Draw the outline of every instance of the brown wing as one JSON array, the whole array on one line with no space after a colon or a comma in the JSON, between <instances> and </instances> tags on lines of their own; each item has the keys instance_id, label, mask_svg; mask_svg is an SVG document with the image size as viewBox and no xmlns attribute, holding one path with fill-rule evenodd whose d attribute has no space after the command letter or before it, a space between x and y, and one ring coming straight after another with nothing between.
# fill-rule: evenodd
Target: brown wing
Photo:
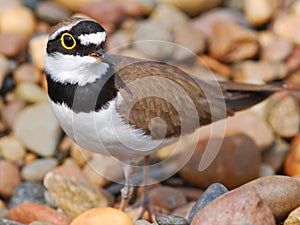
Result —
<instances>
[{"instance_id":1,"label":"brown wing","mask_svg":"<svg viewBox=\"0 0 300 225\"><path fill-rule=\"evenodd\" d=\"M266 88L262 91L255 85L246 85L233 82L210 82L209 84L189 75L176 67L168 64L151 61L144 61L122 56L116 56L112 55L113 59L116 64L116 85L120 92L124 100L117 106L117 110L128 123L143 130L146 134L150 134L156 139L175 137L192 132L198 127L226 117L233 114L235 111L250 107L265 98L276 90L270 90Z\"/></svg>"}]
</instances>

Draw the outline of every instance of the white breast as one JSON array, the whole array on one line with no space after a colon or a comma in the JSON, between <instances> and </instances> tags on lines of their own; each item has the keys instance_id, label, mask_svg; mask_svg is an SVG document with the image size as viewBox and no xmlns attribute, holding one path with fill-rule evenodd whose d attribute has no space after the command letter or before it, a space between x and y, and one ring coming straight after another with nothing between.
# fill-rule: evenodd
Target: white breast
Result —
<instances>
[{"instance_id":1,"label":"white breast","mask_svg":"<svg viewBox=\"0 0 300 225\"><path fill-rule=\"evenodd\" d=\"M116 110L116 104L118 97L109 103L108 107L97 112L83 113L74 113L68 106L55 103L49 99L51 107L61 126L68 136L69 136L79 145L84 148L97 153L106 154L110 154L120 159L125 160L147 155L169 143L171 141L153 140L150 135L145 135L142 130L134 128L126 123L125 122Z\"/></svg>"}]
</instances>

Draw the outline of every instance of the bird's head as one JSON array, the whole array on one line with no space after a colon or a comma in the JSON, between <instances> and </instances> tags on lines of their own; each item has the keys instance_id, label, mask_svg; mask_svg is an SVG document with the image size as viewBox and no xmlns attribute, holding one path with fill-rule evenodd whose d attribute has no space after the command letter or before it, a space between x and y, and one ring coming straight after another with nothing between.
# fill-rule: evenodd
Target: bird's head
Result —
<instances>
[{"instance_id":1,"label":"bird's head","mask_svg":"<svg viewBox=\"0 0 300 225\"><path fill-rule=\"evenodd\" d=\"M84 18L74 17L70 17L55 26L49 36L47 47L47 53L45 59L45 68L47 75L57 82L84 85L91 82L104 75L108 70L110 66L108 63L102 61L97 52L104 52L104 48L106 39L106 31L100 24L93 20Z\"/></svg>"}]
</instances>

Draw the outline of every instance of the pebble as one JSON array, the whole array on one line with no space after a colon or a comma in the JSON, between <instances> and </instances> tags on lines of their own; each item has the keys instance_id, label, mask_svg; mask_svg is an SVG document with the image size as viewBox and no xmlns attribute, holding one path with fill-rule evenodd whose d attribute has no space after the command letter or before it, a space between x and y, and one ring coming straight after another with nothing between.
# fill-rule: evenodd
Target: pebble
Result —
<instances>
[{"instance_id":1,"label":"pebble","mask_svg":"<svg viewBox=\"0 0 300 225\"><path fill-rule=\"evenodd\" d=\"M222 1L220 0L210 0L212 1L198 0L181 1L173 0L163 0L166 2L174 5L185 12L189 15L191 16L195 16L201 13L201 12L209 10L216 7L220 5Z\"/></svg>"},{"instance_id":2,"label":"pebble","mask_svg":"<svg viewBox=\"0 0 300 225\"><path fill-rule=\"evenodd\" d=\"M300 134L298 134L292 139L292 143L288 152L286 159L285 158L284 169L285 173L290 176L299 176L300 174L300 162L299 164L300 158Z\"/></svg>"},{"instance_id":3,"label":"pebble","mask_svg":"<svg viewBox=\"0 0 300 225\"><path fill-rule=\"evenodd\" d=\"M214 200L219 197L228 192L228 189L223 185L219 183L214 183L209 186L201 196L197 202L195 203L190 212L187 220L188 220L190 224L196 214L207 205Z\"/></svg>"},{"instance_id":4,"label":"pebble","mask_svg":"<svg viewBox=\"0 0 300 225\"><path fill-rule=\"evenodd\" d=\"M77 11L79 8L81 6L86 2L90 1L88 0L80 0L76 1L62 0L54 0L54 2L63 7L72 11Z\"/></svg>"},{"instance_id":5,"label":"pebble","mask_svg":"<svg viewBox=\"0 0 300 225\"><path fill-rule=\"evenodd\" d=\"M281 38L286 39L294 43L299 45L300 43L300 32L297 28L296 30L295 27L299 27L300 23L300 15L288 15L280 17L274 21L273 26L273 32Z\"/></svg>"},{"instance_id":6,"label":"pebble","mask_svg":"<svg viewBox=\"0 0 300 225\"><path fill-rule=\"evenodd\" d=\"M155 20L162 24L166 27L172 30L176 29L176 27L180 27L185 28L189 18L188 17L187 15L176 7L170 4L161 3L156 6L153 11L150 15L149 17L151 20ZM189 35L189 32L185 34Z\"/></svg>"},{"instance_id":7,"label":"pebble","mask_svg":"<svg viewBox=\"0 0 300 225\"><path fill-rule=\"evenodd\" d=\"M3 225L24 225L26 224L16 222L8 219L2 218L0 218L0 224Z\"/></svg>"},{"instance_id":8,"label":"pebble","mask_svg":"<svg viewBox=\"0 0 300 225\"><path fill-rule=\"evenodd\" d=\"M198 187L206 188L211 184L215 182L220 182L230 189L234 188L258 177L259 175L261 159L261 154L253 139L242 133L241 133L227 135L223 138L212 137L211 139L200 140L193 154L183 168L179 172L180 175L185 181ZM205 153L214 151L219 153L213 158L212 158L215 154L206 159L208 163L211 162L205 170L199 170L200 161ZM212 143L220 143L220 147L213 144L207 146L209 140ZM180 157L185 157L185 153Z\"/></svg>"},{"instance_id":9,"label":"pebble","mask_svg":"<svg viewBox=\"0 0 300 225\"><path fill-rule=\"evenodd\" d=\"M26 103L25 102L20 100L16 100L16 101L11 102L6 105L6 106L2 111L2 118L3 120L9 128L12 128L13 126L13 124L17 114L24 108Z\"/></svg>"},{"instance_id":10,"label":"pebble","mask_svg":"<svg viewBox=\"0 0 300 225\"><path fill-rule=\"evenodd\" d=\"M70 155L74 162L81 167L85 166L85 165L92 157L92 153L89 151L83 148L82 148L76 144L71 140L72 141Z\"/></svg>"},{"instance_id":11,"label":"pebble","mask_svg":"<svg viewBox=\"0 0 300 225\"><path fill-rule=\"evenodd\" d=\"M297 72L297 71L300 67L300 57L299 59L300 53L300 47L294 46L290 55L286 60L286 63L285 61L287 68L288 66L289 71L296 72Z\"/></svg>"},{"instance_id":12,"label":"pebble","mask_svg":"<svg viewBox=\"0 0 300 225\"><path fill-rule=\"evenodd\" d=\"M121 165L118 160L111 156L101 155L97 155L87 162L88 163L84 166L83 171L84 175L86 176L90 183L94 185L103 187L109 184L113 181L116 182L120 181L123 177L123 170Z\"/></svg>"},{"instance_id":13,"label":"pebble","mask_svg":"<svg viewBox=\"0 0 300 225\"><path fill-rule=\"evenodd\" d=\"M21 180L21 179L18 167L14 164L4 160L0 160L0 181L1 179L0 186L0 196L7 197L11 197L13 194L18 185L20 184Z\"/></svg>"},{"instance_id":14,"label":"pebble","mask_svg":"<svg viewBox=\"0 0 300 225\"><path fill-rule=\"evenodd\" d=\"M101 189L95 186L91 186L85 183L81 183L77 180L71 177L67 177L63 175L52 172L48 172L44 178L44 184L55 201L58 206L68 215L73 218L81 214L89 209L99 207L106 207L112 204L112 197L108 193Z\"/></svg>"},{"instance_id":15,"label":"pebble","mask_svg":"<svg viewBox=\"0 0 300 225\"><path fill-rule=\"evenodd\" d=\"M208 68L214 72L221 75L223 77L228 78L231 76L232 72L231 67L225 64L220 62L212 57L208 56L210 55L203 54L199 56L201 66L202 65Z\"/></svg>"},{"instance_id":16,"label":"pebble","mask_svg":"<svg viewBox=\"0 0 300 225\"><path fill-rule=\"evenodd\" d=\"M25 35L10 33L2 33L1 31L0 36L0 53L8 57L14 57L18 55L23 51L24 51L27 45L28 41L28 37L25 36Z\"/></svg>"},{"instance_id":17,"label":"pebble","mask_svg":"<svg viewBox=\"0 0 300 225\"><path fill-rule=\"evenodd\" d=\"M283 165L290 148L290 144L286 141L281 138L277 137L275 140L273 145L267 150L263 153L263 162L272 167L275 172L277 172L282 169L282 165Z\"/></svg>"},{"instance_id":18,"label":"pebble","mask_svg":"<svg viewBox=\"0 0 300 225\"><path fill-rule=\"evenodd\" d=\"M272 129L266 121L255 112L252 110L245 110L234 114L236 115L229 117L226 121L226 129L229 133L232 132L240 132L245 134L252 138L255 142L260 151L263 151L269 148L273 143L275 138ZM211 133L212 126L211 125L200 128L201 139L204 139L210 137ZM223 121L218 121L214 123L214 127L215 131L224 129L224 125ZM223 137L223 134L219 134L215 132L217 134L212 134L214 138L214 136L219 137Z\"/></svg>"},{"instance_id":19,"label":"pebble","mask_svg":"<svg viewBox=\"0 0 300 225\"><path fill-rule=\"evenodd\" d=\"M196 202L193 201L189 202L184 205L178 207L171 212L171 215L179 216L184 218L187 219L190 212L195 203Z\"/></svg>"},{"instance_id":20,"label":"pebble","mask_svg":"<svg viewBox=\"0 0 300 225\"><path fill-rule=\"evenodd\" d=\"M244 8L245 16L247 20L251 25L256 26L261 26L269 22L277 9L279 2L278 0L245 0L244 4Z\"/></svg>"},{"instance_id":21,"label":"pebble","mask_svg":"<svg viewBox=\"0 0 300 225\"><path fill-rule=\"evenodd\" d=\"M194 201L198 200L201 195L202 195L204 191L203 190L198 188L192 187L191 187L180 186L176 188L181 191L186 197L189 201Z\"/></svg>"},{"instance_id":22,"label":"pebble","mask_svg":"<svg viewBox=\"0 0 300 225\"><path fill-rule=\"evenodd\" d=\"M38 103L47 102L48 104L48 98L46 93L39 85L29 82L22 82L16 86L15 92L18 97L22 100L29 103Z\"/></svg>"},{"instance_id":23,"label":"pebble","mask_svg":"<svg viewBox=\"0 0 300 225\"><path fill-rule=\"evenodd\" d=\"M133 224L136 225L151 225L151 223L145 220L138 220Z\"/></svg>"},{"instance_id":24,"label":"pebble","mask_svg":"<svg viewBox=\"0 0 300 225\"><path fill-rule=\"evenodd\" d=\"M190 20L189 23L192 27L199 31L203 33L207 38L212 37L212 31L215 23L221 21L230 23L245 24L247 23L244 18L242 14L237 11L231 9L225 8L217 8L212 10L205 12L197 17L194 17L196 18Z\"/></svg>"},{"instance_id":25,"label":"pebble","mask_svg":"<svg viewBox=\"0 0 300 225\"><path fill-rule=\"evenodd\" d=\"M289 214L287 220L286 218L283 224L284 225L300 225L300 207L299 207L295 209Z\"/></svg>"},{"instance_id":26,"label":"pebble","mask_svg":"<svg viewBox=\"0 0 300 225\"><path fill-rule=\"evenodd\" d=\"M235 64L235 65L233 69L233 73L232 76L234 80L238 82L251 83L260 83L258 84L272 82L286 78L288 74L288 69L286 65L282 63L277 62L261 61L254 61L248 60Z\"/></svg>"},{"instance_id":27,"label":"pebble","mask_svg":"<svg viewBox=\"0 0 300 225\"><path fill-rule=\"evenodd\" d=\"M141 17L148 16L153 9L155 8L156 4L156 2L152 0L148 1L139 1L133 0L125 1L119 0L119 4L121 4L122 8L122 9L127 17L132 17L137 18Z\"/></svg>"},{"instance_id":28,"label":"pebble","mask_svg":"<svg viewBox=\"0 0 300 225\"><path fill-rule=\"evenodd\" d=\"M44 196L45 188L42 184L33 182L22 182L16 189L12 197L9 202L9 205L8 205L10 209L15 207L23 203L28 202L33 202L43 204L45 204L45 200Z\"/></svg>"},{"instance_id":29,"label":"pebble","mask_svg":"<svg viewBox=\"0 0 300 225\"><path fill-rule=\"evenodd\" d=\"M10 216L9 214L10 219L27 224L31 223L35 221L42 221L57 225L69 225L71 221L71 219L65 215L45 205L40 204L36 203L28 202L17 206L10 210Z\"/></svg>"},{"instance_id":30,"label":"pebble","mask_svg":"<svg viewBox=\"0 0 300 225\"><path fill-rule=\"evenodd\" d=\"M179 191L174 188L163 186L161 187L156 187L149 191L149 197L153 205L159 206L163 208L165 208L169 210L172 210L187 203L187 200L183 193Z\"/></svg>"},{"instance_id":31,"label":"pebble","mask_svg":"<svg viewBox=\"0 0 300 225\"><path fill-rule=\"evenodd\" d=\"M209 204L204 208L197 213L191 223L191 225L201 225L203 224L208 225L219 224L217 225L234 224L249 224L272 225L276 225L275 220L270 209L266 203L262 199L257 192L254 187L246 187L248 188L234 190L225 194Z\"/></svg>"},{"instance_id":32,"label":"pebble","mask_svg":"<svg viewBox=\"0 0 300 225\"><path fill-rule=\"evenodd\" d=\"M209 39L208 49L211 56L223 62L227 62L228 63L233 62L237 62L246 59L251 58L257 54L258 50L258 36L253 30L247 29L237 24L220 21L214 24L212 30L212 35Z\"/></svg>"},{"instance_id":33,"label":"pebble","mask_svg":"<svg viewBox=\"0 0 300 225\"><path fill-rule=\"evenodd\" d=\"M54 170L51 171L57 174L59 174L69 178L75 179L81 183L86 183L88 182L87 179L84 174L80 167L76 164L70 164L72 165L66 164L56 167Z\"/></svg>"},{"instance_id":34,"label":"pebble","mask_svg":"<svg viewBox=\"0 0 300 225\"><path fill-rule=\"evenodd\" d=\"M0 22L1 32L6 33L13 33L30 36L35 31L36 23L35 17L32 11L26 7L22 6L17 6L19 7L14 7L11 9L7 10L1 14L1 18Z\"/></svg>"},{"instance_id":35,"label":"pebble","mask_svg":"<svg viewBox=\"0 0 300 225\"><path fill-rule=\"evenodd\" d=\"M44 179L43 178L48 171L50 171L56 167L58 163L58 160L53 158L41 158L43 159L38 159L28 164L23 167L21 173L22 177L25 181L36 182L40 182Z\"/></svg>"},{"instance_id":36,"label":"pebble","mask_svg":"<svg viewBox=\"0 0 300 225\"><path fill-rule=\"evenodd\" d=\"M122 225L134 225L133 221L123 212L119 210L112 208L95 208L87 211L75 218L70 225L83 225L81 224L90 225L117 225L115 224Z\"/></svg>"},{"instance_id":37,"label":"pebble","mask_svg":"<svg viewBox=\"0 0 300 225\"><path fill-rule=\"evenodd\" d=\"M122 5L116 2L110 1L90 1L83 4L82 4L78 10L78 12L82 13L94 19L98 22L104 26L109 33L112 32L115 28L117 23L119 23L125 15Z\"/></svg>"},{"instance_id":38,"label":"pebble","mask_svg":"<svg viewBox=\"0 0 300 225\"><path fill-rule=\"evenodd\" d=\"M46 222L36 221L33 222L28 225L54 225L54 224Z\"/></svg>"},{"instance_id":39,"label":"pebble","mask_svg":"<svg viewBox=\"0 0 300 225\"><path fill-rule=\"evenodd\" d=\"M254 187L259 194L265 203L266 202L272 211L277 221L281 221L284 218L294 209L300 206L300 183L297 179L286 176L281 176L278 175L274 176L263 177L250 182L240 187L241 192L243 188Z\"/></svg>"},{"instance_id":40,"label":"pebble","mask_svg":"<svg viewBox=\"0 0 300 225\"><path fill-rule=\"evenodd\" d=\"M6 11L19 6L21 5L21 1L19 0L12 0L8 1L4 0L0 0L0 14Z\"/></svg>"},{"instance_id":41,"label":"pebble","mask_svg":"<svg viewBox=\"0 0 300 225\"><path fill-rule=\"evenodd\" d=\"M291 54L293 46L292 47L292 43L284 39L276 39L262 48L261 53L261 59L264 60L271 62L280 62L284 60Z\"/></svg>"},{"instance_id":42,"label":"pebble","mask_svg":"<svg viewBox=\"0 0 300 225\"><path fill-rule=\"evenodd\" d=\"M173 36L170 29L166 28L163 24L157 21L148 21L138 22L137 28L135 32L135 41L134 46L146 56L156 60L167 58L173 54L175 46L172 42L173 40Z\"/></svg>"},{"instance_id":43,"label":"pebble","mask_svg":"<svg viewBox=\"0 0 300 225\"><path fill-rule=\"evenodd\" d=\"M14 122L13 129L16 135L26 147L38 155L46 157L53 156L60 136L60 130L59 125L57 121L52 112L48 103L41 103L28 106L18 114ZM34 120L31 119L34 118Z\"/></svg>"},{"instance_id":44,"label":"pebble","mask_svg":"<svg viewBox=\"0 0 300 225\"><path fill-rule=\"evenodd\" d=\"M158 214L155 219L156 219L157 224L160 225L171 225L169 224L176 225L189 225L188 221L186 219L179 216L171 215L162 215Z\"/></svg>"},{"instance_id":45,"label":"pebble","mask_svg":"<svg viewBox=\"0 0 300 225\"><path fill-rule=\"evenodd\" d=\"M38 69L43 70L44 70L44 59L46 55L46 49L48 38L48 34L41 34L31 38L29 41L28 48L29 54L31 58L33 63Z\"/></svg>"},{"instance_id":46,"label":"pebble","mask_svg":"<svg viewBox=\"0 0 300 225\"><path fill-rule=\"evenodd\" d=\"M0 139L0 156L1 154L4 158L5 159L11 162L17 162L23 158L26 152L25 149L20 141L15 136L11 135L9 136L5 136Z\"/></svg>"},{"instance_id":47,"label":"pebble","mask_svg":"<svg viewBox=\"0 0 300 225\"><path fill-rule=\"evenodd\" d=\"M4 78L5 78L9 71L9 62L7 58L2 54L0 53L0 87L2 86ZM0 43L0 47L1 49L1 44ZM1 52L1 50L0 51Z\"/></svg>"},{"instance_id":48,"label":"pebble","mask_svg":"<svg viewBox=\"0 0 300 225\"><path fill-rule=\"evenodd\" d=\"M128 32L124 32L126 31L119 30L110 35L110 37L108 41L107 39L106 46L107 51L113 54L119 54L119 51L123 49L127 49L125 48L128 47L130 42L132 41L132 35Z\"/></svg>"},{"instance_id":49,"label":"pebble","mask_svg":"<svg viewBox=\"0 0 300 225\"><path fill-rule=\"evenodd\" d=\"M202 33L195 29L187 26L177 26L174 30L173 32L174 36L174 42L179 45L175 48L173 57L174 60L181 61L194 58L196 54L200 54L204 52L206 47L206 41L204 36Z\"/></svg>"},{"instance_id":50,"label":"pebble","mask_svg":"<svg viewBox=\"0 0 300 225\"><path fill-rule=\"evenodd\" d=\"M31 152L27 152L24 157L24 164L26 165L36 160L38 157L37 155Z\"/></svg>"},{"instance_id":51,"label":"pebble","mask_svg":"<svg viewBox=\"0 0 300 225\"><path fill-rule=\"evenodd\" d=\"M300 130L299 126L300 122L300 110L298 101L292 96L287 94L282 94L274 95L269 101L268 110L269 110L267 119L272 127L276 134L284 138L291 138L297 134ZM287 118L289 119L282 119Z\"/></svg>"},{"instance_id":52,"label":"pebble","mask_svg":"<svg viewBox=\"0 0 300 225\"><path fill-rule=\"evenodd\" d=\"M0 200L0 219L3 218L7 218L9 213L8 209L4 206L4 201L2 206L2 203L1 205L2 200Z\"/></svg>"},{"instance_id":53,"label":"pebble","mask_svg":"<svg viewBox=\"0 0 300 225\"><path fill-rule=\"evenodd\" d=\"M24 82L28 82L37 83L40 81L40 73L38 69L33 65L29 63L24 63L20 65L13 71L13 76L14 80L16 83L17 84Z\"/></svg>"},{"instance_id":54,"label":"pebble","mask_svg":"<svg viewBox=\"0 0 300 225\"><path fill-rule=\"evenodd\" d=\"M68 10L62 7L56 3L51 1L39 1L36 6L36 8L35 10L38 17L43 20L51 24L55 24L58 23L63 20L63 19L68 17L71 16L71 12Z\"/></svg>"},{"instance_id":55,"label":"pebble","mask_svg":"<svg viewBox=\"0 0 300 225\"><path fill-rule=\"evenodd\" d=\"M269 165L265 163L262 163L260 169L259 177L263 177L275 175L276 173L272 166Z\"/></svg>"}]
</instances>

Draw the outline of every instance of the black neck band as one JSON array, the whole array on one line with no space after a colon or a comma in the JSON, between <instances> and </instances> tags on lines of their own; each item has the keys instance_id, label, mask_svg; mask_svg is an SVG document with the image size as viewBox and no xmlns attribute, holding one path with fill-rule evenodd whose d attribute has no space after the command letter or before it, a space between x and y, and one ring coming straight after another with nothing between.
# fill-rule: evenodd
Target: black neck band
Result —
<instances>
[{"instance_id":1,"label":"black neck band","mask_svg":"<svg viewBox=\"0 0 300 225\"><path fill-rule=\"evenodd\" d=\"M48 94L51 100L56 103L65 104L75 112L86 112L97 111L104 107L110 101L116 97L117 93L115 86L115 77L111 69L106 74L92 83L88 83L84 86L80 86L76 84L68 84L70 83L63 84L52 79L50 74L46 72L47 76L48 90Z\"/></svg>"}]
</instances>

